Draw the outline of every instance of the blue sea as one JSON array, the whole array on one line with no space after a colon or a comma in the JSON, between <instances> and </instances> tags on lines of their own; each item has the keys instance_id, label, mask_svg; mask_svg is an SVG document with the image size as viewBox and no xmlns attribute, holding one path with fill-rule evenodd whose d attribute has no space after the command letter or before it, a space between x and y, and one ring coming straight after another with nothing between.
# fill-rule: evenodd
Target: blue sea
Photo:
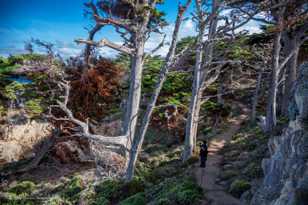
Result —
<instances>
[{"instance_id":1,"label":"blue sea","mask_svg":"<svg viewBox=\"0 0 308 205\"><path fill-rule=\"evenodd\" d=\"M29 84L33 82L33 81L25 76L11 76L7 78L8 80L17 82L21 84Z\"/></svg>"}]
</instances>

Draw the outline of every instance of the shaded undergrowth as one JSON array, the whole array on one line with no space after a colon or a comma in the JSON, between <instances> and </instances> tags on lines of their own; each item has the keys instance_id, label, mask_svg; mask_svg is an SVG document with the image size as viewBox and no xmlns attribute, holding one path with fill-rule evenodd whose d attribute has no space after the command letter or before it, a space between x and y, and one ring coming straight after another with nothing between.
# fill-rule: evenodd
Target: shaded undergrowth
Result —
<instances>
[{"instance_id":1,"label":"shaded undergrowth","mask_svg":"<svg viewBox=\"0 0 308 205\"><path fill-rule=\"evenodd\" d=\"M163 134L156 138L156 144L151 141L153 136L148 135L146 144L138 162L135 177L131 182L125 182L121 180L112 179L106 180L94 186L91 181L88 181L83 175L76 175L62 179L52 184L44 182L22 181L18 181L15 185L11 185L0 194L0 204L9 205L17 205L22 204L33 205L40 204L63 205L83 204L100 205L112 205L116 204L125 205L141 205L145 204L160 205L189 205L198 204L199 199L203 198L203 192L189 171L191 166L198 159L193 157L188 163L183 163L180 158L182 147L176 144L170 145L162 143L161 140L165 141L169 136Z\"/></svg>"},{"instance_id":2,"label":"shaded undergrowth","mask_svg":"<svg viewBox=\"0 0 308 205\"><path fill-rule=\"evenodd\" d=\"M267 144L269 136L263 133L261 129L256 125L246 123L243 127L237 134L233 136L231 141L222 149L222 153L224 157L223 164L223 170L220 174L219 179L219 183L225 186L230 193L234 196L239 198L243 197L249 200L252 195L253 188L257 186L263 176L263 173L261 165L262 159L266 157L268 153Z\"/></svg>"}]
</instances>

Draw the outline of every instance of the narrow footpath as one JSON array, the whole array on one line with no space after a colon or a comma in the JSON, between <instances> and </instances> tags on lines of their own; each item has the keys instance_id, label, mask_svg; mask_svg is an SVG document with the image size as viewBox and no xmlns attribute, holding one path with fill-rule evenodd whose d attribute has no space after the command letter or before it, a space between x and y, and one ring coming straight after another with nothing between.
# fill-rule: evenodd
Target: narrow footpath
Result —
<instances>
[{"instance_id":1,"label":"narrow footpath","mask_svg":"<svg viewBox=\"0 0 308 205\"><path fill-rule=\"evenodd\" d=\"M248 116L247 117L248 109L243 107L243 114L234 118L229 121L229 126L226 131L218 135L209 142L208 149L209 153L207 162L205 170L198 167L200 166L196 166L194 171L197 179L199 180L199 183L205 192L205 197L209 203L205 202L202 202L202 205L242 205L240 200L227 193L225 189L221 185L216 184L216 180L219 175L221 171L221 167L220 165L222 161L223 157L219 152L224 146L227 142L231 140L233 135L237 133L241 126L241 123L246 120Z\"/></svg>"}]
</instances>

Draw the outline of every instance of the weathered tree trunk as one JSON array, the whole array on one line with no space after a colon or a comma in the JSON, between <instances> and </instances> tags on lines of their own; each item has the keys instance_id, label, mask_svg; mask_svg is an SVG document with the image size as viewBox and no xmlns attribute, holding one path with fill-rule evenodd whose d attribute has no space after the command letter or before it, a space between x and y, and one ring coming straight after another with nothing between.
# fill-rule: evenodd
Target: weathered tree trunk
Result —
<instances>
[{"instance_id":1,"label":"weathered tree trunk","mask_svg":"<svg viewBox=\"0 0 308 205\"><path fill-rule=\"evenodd\" d=\"M257 79L256 86L253 98L252 106L251 121L253 123L255 122L256 118L256 109L258 104L260 88L261 88L262 75L264 70L263 68L264 67L260 68Z\"/></svg>"},{"instance_id":2,"label":"weathered tree trunk","mask_svg":"<svg viewBox=\"0 0 308 205\"><path fill-rule=\"evenodd\" d=\"M198 38L197 40L196 59L194 70L193 82L192 95L189 108L188 116L186 124L185 135L185 144L183 156L183 160L185 161L191 157L193 156L193 154L195 146L195 136L197 131L196 120L196 113L198 110L198 100L200 91L201 79L202 58L203 56L203 36L205 31L205 27L204 22L200 22Z\"/></svg>"},{"instance_id":3,"label":"weathered tree trunk","mask_svg":"<svg viewBox=\"0 0 308 205\"><path fill-rule=\"evenodd\" d=\"M224 91L224 79L222 76L219 80L219 83L217 93L217 100L218 104L223 105L224 105L223 95Z\"/></svg>"},{"instance_id":4,"label":"weathered tree trunk","mask_svg":"<svg viewBox=\"0 0 308 205\"><path fill-rule=\"evenodd\" d=\"M277 121L276 111L277 101L276 103L277 91L279 70L279 63L281 47L281 31L280 31L275 35L274 42L274 46L272 54L272 65L271 82L269 90L266 113L266 130L267 132L271 132L276 125Z\"/></svg>"},{"instance_id":5,"label":"weathered tree trunk","mask_svg":"<svg viewBox=\"0 0 308 205\"><path fill-rule=\"evenodd\" d=\"M124 124L124 134L128 134L128 143L127 148L130 149L135 133L137 123L138 119L138 114L141 96L142 73L143 68L144 46L144 37L143 35L137 34L135 38L136 48L136 53L132 58L130 78L129 94L126 109Z\"/></svg>"},{"instance_id":6,"label":"weathered tree trunk","mask_svg":"<svg viewBox=\"0 0 308 205\"><path fill-rule=\"evenodd\" d=\"M205 30L206 25L206 20L204 19L204 15L200 1L196 1L198 15L199 27L199 32L197 40L196 56L196 60L194 70L193 83L192 94L185 131L185 143L183 155L183 161L185 161L192 157L196 146L198 125L199 121L199 115L202 102L202 94L205 87L206 80L209 68L212 61L213 51L213 44L212 40L214 40L216 34L217 24L218 19L217 16L218 2L214 0L213 2L209 25L208 43L204 47L203 37ZM203 59L203 51L205 51L204 58L204 62Z\"/></svg>"},{"instance_id":7,"label":"weathered tree trunk","mask_svg":"<svg viewBox=\"0 0 308 205\"><path fill-rule=\"evenodd\" d=\"M196 145L197 143L197 139L198 129L199 121L200 111L202 103L202 95L203 91L201 88L198 94L196 105L194 116L193 127L192 137L193 139L193 152L195 152Z\"/></svg>"},{"instance_id":8,"label":"weathered tree trunk","mask_svg":"<svg viewBox=\"0 0 308 205\"><path fill-rule=\"evenodd\" d=\"M285 116L289 115L288 114L288 110L290 98L292 93L291 92L292 87L294 82L295 82L297 74L297 61L298 57L299 49L297 45L296 39L289 39L289 38L285 40L288 41L288 47L286 44L286 54L288 55L292 51L295 49L296 49L295 53L294 54L290 59L286 66L286 76L285 80L284 93L282 101L282 114Z\"/></svg>"},{"instance_id":9,"label":"weathered tree trunk","mask_svg":"<svg viewBox=\"0 0 308 205\"><path fill-rule=\"evenodd\" d=\"M87 66L89 66L91 64L90 60L91 50L91 46L90 44L86 44L84 52L84 60ZM92 28L89 32L88 40L91 41L93 41L95 34L100 30L102 26L98 25L96 25L96 26ZM85 67L83 71L84 74L87 69L87 67Z\"/></svg>"},{"instance_id":10,"label":"weathered tree trunk","mask_svg":"<svg viewBox=\"0 0 308 205\"><path fill-rule=\"evenodd\" d=\"M150 100L147 106L145 113L143 117L141 126L138 135L134 138L130 152L130 156L127 168L125 177L127 181L131 181L134 175L134 170L136 165L137 159L141 149L147 129L149 125L154 108L160 92L174 58L178 36L179 31L181 23L183 19L183 15L186 10L189 6L192 0L188 0L184 7L179 6L179 11L177 17L170 47L167 55L165 59L165 63L160 71L158 80L155 86L155 88Z\"/></svg>"}]
</instances>

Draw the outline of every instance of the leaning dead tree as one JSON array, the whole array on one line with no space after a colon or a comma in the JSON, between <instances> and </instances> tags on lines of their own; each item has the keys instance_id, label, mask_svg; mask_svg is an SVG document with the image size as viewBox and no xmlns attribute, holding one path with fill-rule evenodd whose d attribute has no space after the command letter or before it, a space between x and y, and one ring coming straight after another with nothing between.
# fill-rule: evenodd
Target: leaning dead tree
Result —
<instances>
[{"instance_id":1,"label":"leaning dead tree","mask_svg":"<svg viewBox=\"0 0 308 205\"><path fill-rule=\"evenodd\" d=\"M50 115L54 120L61 121L70 121L80 127L80 131L74 134L74 136L84 137L89 139L90 140L98 141L100 143L107 145L115 146L119 146L125 149L126 145L127 139L125 135L121 136L107 136L92 134L90 131L89 122L84 122L76 118L73 113L68 107L69 98L70 94L71 86L70 86L68 81L64 80L60 81L62 82L58 82L58 86L63 90L64 90L64 95L59 97L63 99L62 101L58 100L57 101L57 105L52 106L51 108L55 108L56 107L61 109L66 115L66 117L60 118L56 117L50 113Z\"/></svg>"},{"instance_id":2,"label":"leaning dead tree","mask_svg":"<svg viewBox=\"0 0 308 205\"><path fill-rule=\"evenodd\" d=\"M126 177L127 181L132 179L138 154L142 145L143 141L154 107L170 66L179 59L179 56L175 56L175 52L178 36L179 29L183 19L183 16L191 1L189 0L183 6L179 6L178 14L171 43L164 66L161 69L157 83L142 121L142 126L137 134L136 127L138 119L138 115L140 110L141 82L143 66L144 61L147 55L144 51L144 46L146 41L152 32L158 32L164 23L160 18L160 14L156 10L156 0L151 1L137 1L135 2L121 1L110 3L104 1L100 1L96 4L90 3L86 4L91 11L96 23L95 28L99 27L103 28L106 25L113 25L123 38L124 42L122 46L104 39L97 41L93 41L92 32L88 39L79 39L75 42L87 44L85 46L96 47L106 46L121 52L130 55L131 59L130 84L127 107L125 113L125 117L122 136L108 136L93 134L90 131L88 122L83 122L75 117L71 110L67 106L69 98L70 88L69 82L61 81L60 86L66 91L62 101L58 101L57 107L61 109L67 116L63 118L56 118L56 120L68 120L79 126L80 130L76 135L87 138L90 140L96 141L108 146L115 146L120 147L124 150L127 163ZM153 49L153 53L165 44L160 43L157 47ZM99 9L103 11L103 16L98 11Z\"/></svg>"},{"instance_id":3,"label":"leaning dead tree","mask_svg":"<svg viewBox=\"0 0 308 205\"><path fill-rule=\"evenodd\" d=\"M186 126L185 135L185 145L183 155L183 159L184 161L192 157L196 146L196 142L199 118L201 105L204 101L202 95L205 89L211 84L217 80L226 61L217 62L213 61L214 49L215 42L226 39L234 39L238 32L235 31L250 21L257 13L257 11L251 11L248 13L241 12L239 9L235 9L227 5L226 2L217 0L210 1L202 0L196 0L196 10L194 18L197 24L198 32L196 51L196 60L194 70L192 94ZM221 15L221 11L226 9L230 11L228 15ZM219 21L223 24L220 26Z\"/></svg>"}]
</instances>

